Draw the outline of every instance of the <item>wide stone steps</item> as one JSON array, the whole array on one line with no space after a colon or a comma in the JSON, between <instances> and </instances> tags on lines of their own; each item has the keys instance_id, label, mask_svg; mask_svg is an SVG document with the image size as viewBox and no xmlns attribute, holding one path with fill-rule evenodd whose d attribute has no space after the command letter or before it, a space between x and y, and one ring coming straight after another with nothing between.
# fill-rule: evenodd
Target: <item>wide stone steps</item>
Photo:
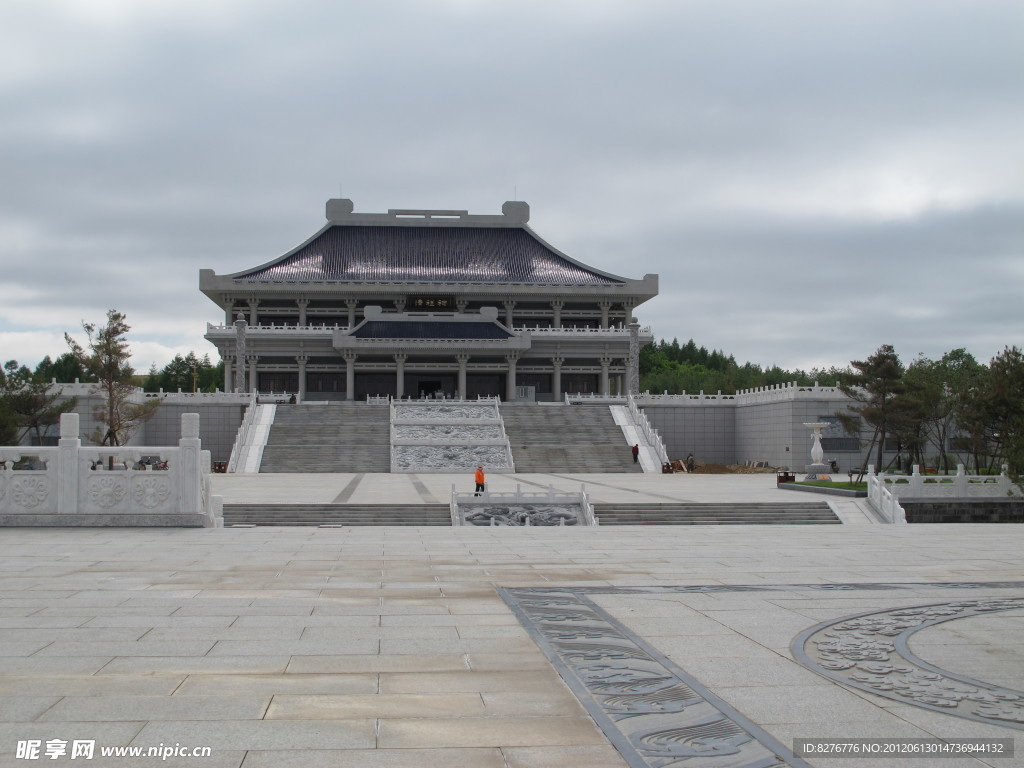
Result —
<instances>
[{"instance_id":1,"label":"wide stone steps","mask_svg":"<svg viewBox=\"0 0 1024 768\"><path fill-rule=\"evenodd\" d=\"M390 472L390 439L389 408L382 406L373 406L362 403L340 403L328 405L291 405L279 407L264 450L260 473L290 473L294 472L331 473Z\"/></svg>"},{"instance_id":2,"label":"wide stone steps","mask_svg":"<svg viewBox=\"0 0 1024 768\"><path fill-rule=\"evenodd\" d=\"M289 526L451 526L450 507L446 504L380 504L345 505L329 504L224 504L224 525Z\"/></svg>"},{"instance_id":3,"label":"wide stone steps","mask_svg":"<svg viewBox=\"0 0 1024 768\"><path fill-rule=\"evenodd\" d=\"M617 473L642 472L641 467L634 463L621 428L616 424L607 405L566 406L540 406L533 404L502 404L501 411L517 472L536 472Z\"/></svg>"},{"instance_id":4,"label":"wide stone steps","mask_svg":"<svg viewBox=\"0 0 1024 768\"><path fill-rule=\"evenodd\" d=\"M755 525L772 524L795 525L840 524L840 520L825 502L801 502L797 503L724 503L720 504L674 503L640 505L636 504L594 504L595 513L601 526L618 525Z\"/></svg>"},{"instance_id":5,"label":"wide stone steps","mask_svg":"<svg viewBox=\"0 0 1024 768\"><path fill-rule=\"evenodd\" d=\"M699 504L674 503L642 505L620 504L594 504L595 512L601 526L622 525L760 525L771 524L790 525L841 524L839 519L825 502L793 503ZM224 505L224 526L244 525L270 526L451 526L449 506L444 504L370 504L350 505L328 504L245 504Z\"/></svg>"}]
</instances>

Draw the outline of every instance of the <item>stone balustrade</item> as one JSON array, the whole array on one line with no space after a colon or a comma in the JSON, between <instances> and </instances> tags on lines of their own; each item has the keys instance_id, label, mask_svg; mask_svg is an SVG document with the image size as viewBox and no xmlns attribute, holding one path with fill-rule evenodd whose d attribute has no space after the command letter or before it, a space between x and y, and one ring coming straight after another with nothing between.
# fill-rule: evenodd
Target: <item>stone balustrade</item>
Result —
<instances>
[{"instance_id":1,"label":"stone balustrade","mask_svg":"<svg viewBox=\"0 0 1024 768\"><path fill-rule=\"evenodd\" d=\"M837 386L833 387L821 386L816 383L812 386L800 385L793 382L753 389L741 390L735 394L705 393L702 389L699 393L663 394L653 394L648 391L635 396L640 404L704 405L721 403L726 404L748 405L758 403L770 403L806 399L810 400L833 399L845 399L846 395Z\"/></svg>"},{"instance_id":2,"label":"stone balustrade","mask_svg":"<svg viewBox=\"0 0 1024 768\"><path fill-rule=\"evenodd\" d=\"M873 465L868 467L868 502L886 522L897 524L906 523L905 511L899 502L900 498L957 500L961 499L1004 498L1021 494L1007 475L1005 465L1000 475L966 475L964 465L959 464L956 475L921 475L919 465L914 465L911 476L875 474Z\"/></svg>"},{"instance_id":3,"label":"stone balustrade","mask_svg":"<svg viewBox=\"0 0 1024 768\"><path fill-rule=\"evenodd\" d=\"M597 526L598 522L584 485L575 493L555 490L553 486L538 492L524 492L518 483L514 492L459 493L452 485L450 505L453 526L499 526L522 527L579 525L586 526Z\"/></svg>"},{"instance_id":4,"label":"stone balustrade","mask_svg":"<svg viewBox=\"0 0 1024 768\"><path fill-rule=\"evenodd\" d=\"M641 431L648 443L654 450L661 465L669 463L667 450L659 432L652 427L646 415L639 408L633 395L627 395L629 413L636 427Z\"/></svg>"},{"instance_id":5,"label":"stone balustrade","mask_svg":"<svg viewBox=\"0 0 1024 768\"><path fill-rule=\"evenodd\" d=\"M288 336L295 335L309 336L314 335L329 337L336 331L349 331L349 325L336 324L306 325L246 325L246 334L260 334ZM207 335L214 337L225 337L234 338L236 333L235 325L218 325L207 323Z\"/></svg>"},{"instance_id":6,"label":"stone balustrade","mask_svg":"<svg viewBox=\"0 0 1024 768\"><path fill-rule=\"evenodd\" d=\"M210 494L210 452L201 450L198 414L183 414L181 437L177 446L83 446L79 434L79 414L69 413L61 415L58 447L0 447L0 525L81 527L128 526L213 527L220 524L221 499Z\"/></svg>"}]
</instances>

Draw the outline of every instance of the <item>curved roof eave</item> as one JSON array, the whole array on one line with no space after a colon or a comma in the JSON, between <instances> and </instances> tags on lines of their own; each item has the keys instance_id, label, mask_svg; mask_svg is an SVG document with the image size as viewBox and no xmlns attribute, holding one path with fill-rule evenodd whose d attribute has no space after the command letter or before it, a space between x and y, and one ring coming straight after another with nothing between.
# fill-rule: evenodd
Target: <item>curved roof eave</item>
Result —
<instances>
[{"instance_id":1,"label":"curved roof eave","mask_svg":"<svg viewBox=\"0 0 1024 768\"><path fill-rule=\"evenodd\" d=\"M219 276L231 280L244 278L246 275L266 269L276 265L287 259L300 250L314 241L334 226L337 226L330 222L328 222L312 235L282 255L262 264L233 273Z\"/></svg>"},{"instance_id":2,"label":"curved roof eave","mask_svg":"<svg viewBox=\"0 0 1024 768\"><path fill-rule=\"evenodd\" d=\"M605 278L619 282L625 285L635 280L604 271L579 261L567 255L553 246L541 237L527 224L523 224L518 227L524 230L544 247L553 253L580 268L597 274Z\"/></svg>"}]
</instances>

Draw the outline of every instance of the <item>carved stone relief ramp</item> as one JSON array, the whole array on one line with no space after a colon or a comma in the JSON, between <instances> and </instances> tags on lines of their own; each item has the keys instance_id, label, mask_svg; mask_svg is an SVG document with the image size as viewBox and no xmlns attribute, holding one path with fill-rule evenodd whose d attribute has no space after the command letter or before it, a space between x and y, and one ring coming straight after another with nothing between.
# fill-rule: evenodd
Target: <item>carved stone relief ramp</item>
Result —
<instances>
[{"instance_id":1,"label":"carved stone relief ramp","mask_svg":"<svg viewBox=\"0 0 1024 768\"><path fill-rule=\"evenodd\" d=\"M1022 589L1024 582L882 583L620 587L508 588L498 591L570 688L632 768L765 768L810 765L640 638L591 600L590 595L807 591L831 592L853 590L880 591L932 588L954 591L977 589ZM914 631L946 621L1024 608L1024 598L982 598L905 607L843 617L808 628L792 642L795 660L835 681L919 707L1006 727L1024 729L1024 693L946 672L916 657L905 644Z\"/></svg>"}]
</instances>

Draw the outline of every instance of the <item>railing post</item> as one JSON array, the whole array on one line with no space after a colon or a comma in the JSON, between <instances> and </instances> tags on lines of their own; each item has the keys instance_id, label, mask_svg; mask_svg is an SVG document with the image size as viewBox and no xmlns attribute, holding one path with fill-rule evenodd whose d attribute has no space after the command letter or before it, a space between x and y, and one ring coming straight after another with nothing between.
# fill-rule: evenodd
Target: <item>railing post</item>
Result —
<instances>
[{"instance_id":1,"label":"railing post","mask_svg":"<svg viewBox=\"0 0 1024 768\"><path fill-rule=\"evenodd\" d=\"M201 443L199 436L199 414L186 413L181 415L181 437L179 441L178 461L180 468L179 482L180 514L200 515L205 513L201 504L201 494L202 472L200 451Z\"/></svg>"},{"instance_id":2,"label":"railing post","mask_svg":"<svg viewBox=\"0 0 1024 768\"><path fill-rule=\"evenodd\" d=\"M923 479L920 473L920 466L916 464L912 466L912 475L910 479L908 490L911 496L919 496L923 494Z\"/></svg>"},{"instance_id":3,"label":"railing post","mask_svg":"<svg viewBox=\"0 0 1024 768\"><path fill-rule=\"evenodd\" d=\"M78 513L79 458L81 443L79 436L79 413L65 413L60 416L60 438L58 444L57 460L54 467L47 470L56 473L57 492L57 514L74 514Z\"/></svg>"},{"instance_id":4,"label":"railing post","mask_svg":"<svg viewBox=\"0 0 1024 768\"><path fill-rule=\"evenodd\" d=\"M967 497L969 493L969 482L965 472L964 464L957 464L957 472L954 481L954 493L956 497L963 498Z\"/></svg>"}]
</instances>

